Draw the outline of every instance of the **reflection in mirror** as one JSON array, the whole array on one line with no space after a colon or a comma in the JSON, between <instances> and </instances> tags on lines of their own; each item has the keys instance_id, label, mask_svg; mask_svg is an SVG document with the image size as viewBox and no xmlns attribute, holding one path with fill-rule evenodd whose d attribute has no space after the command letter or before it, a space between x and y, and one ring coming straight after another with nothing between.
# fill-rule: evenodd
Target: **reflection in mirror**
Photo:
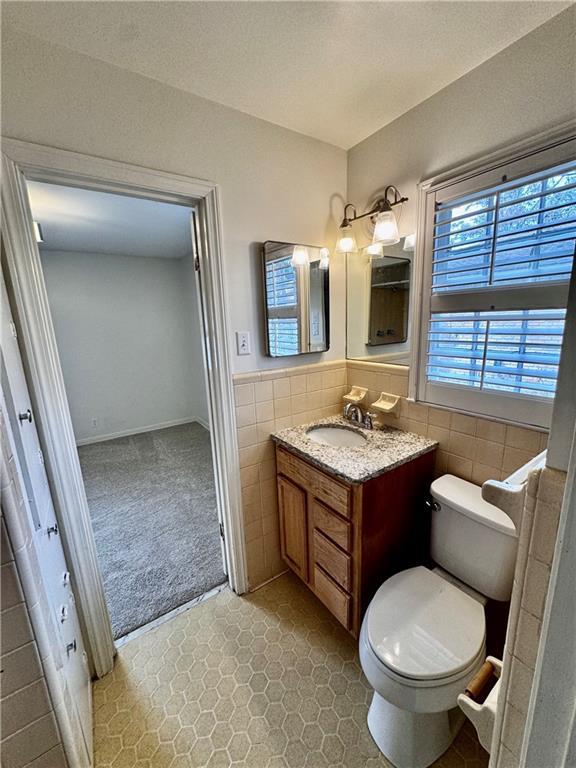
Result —
<instances>
[{"instance_id":1,"label":"reflection in mirror","mask_svg":"<svg viewBox=\"0 0 576 768\"><path fill-rule=\"evenodd\" d=\"M263 260L265 307L266 351L270 357L279 357L326 351L329 347L329 269L327 260L320 248L272 241L267 241L262 248Z\"/></svg>"},{"instance_id":2,"label":"reflection in mirror","mask_svg":"<svg viewBox=\"0 0 576 768\"><path fill-rule=\"evenodd\" d=\"M347 358L398 364L409 364L409 306L412 245L403 241L396 245L384 247L380 255L372 256L365 253L350 254L347 258Z\"/></svg>"},{"instance_id":3,"label":"reflection in mirror","mask_svg":"<svg viewBox=\"0 0 576 768\"><path fill-rule=\"evenodd\" d=\"M404 343L407 339L410 262L406 259L399 259L394 257L384 256L380 258L372 257L371 266L370 307L369 311L368 346L376 346Z\"/></svg>"}]
</instances>

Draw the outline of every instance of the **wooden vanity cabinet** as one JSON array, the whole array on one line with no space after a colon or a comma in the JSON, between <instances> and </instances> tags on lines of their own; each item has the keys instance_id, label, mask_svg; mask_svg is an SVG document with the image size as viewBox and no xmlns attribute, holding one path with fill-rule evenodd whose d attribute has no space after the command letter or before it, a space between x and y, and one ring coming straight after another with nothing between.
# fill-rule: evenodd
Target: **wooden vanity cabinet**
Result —
<instances>
[{"instance_id":1,"label":"wooden vanity cabinet","mask_svg":"<svg viewBox=\"0 0 576 768\"><path fill-rule=\"evenodd\" d=\"M280 445L276 450L281 552L286 563L309 587L334 615L354 636L358 636L363 615L376 590L393 573L423 561L428 551L429 519L424 502L433 478L434 450L364 483L348 483L320 469Z\"/></svg>"}]
</instances>

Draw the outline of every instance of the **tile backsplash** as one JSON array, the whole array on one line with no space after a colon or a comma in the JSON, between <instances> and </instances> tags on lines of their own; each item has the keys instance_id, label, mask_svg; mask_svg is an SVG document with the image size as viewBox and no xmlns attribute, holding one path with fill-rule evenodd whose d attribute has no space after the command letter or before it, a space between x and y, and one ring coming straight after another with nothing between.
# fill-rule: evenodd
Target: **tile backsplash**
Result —
<instances>
[{"instance_id":1,"label":"tile backsplash","mask_svg":"<svg viewBox=\"0 0 576 768\"><path fill-rule=\"evenodd\" d=\"M0 538L1 544L0 579L2 586L0 598L0 661L2 672L2 682L0 699L1 729L0 751L4 768L67 768L67 763L47 686L42 662L30 619L29 606L23 593L20 577L3 516L0 516Z\"/></svg>"},{"instance_id":2,"label":"tile backsplash","mask_svg":"<svg viewBox=\"0 0 576 768\"><path fill-rule=\"evenodd\" d=\"M505 698L506 706L502 708L500 718L496 725L494 749L495 757L494 765L511 768L519 765L523 739L535 668L559 520L566 480L566 473L547 468L530 473L519 536L514 592L512 598L506 643L500 696Z\"/></svg>"},{"instance_id":3,"label":"tile backsplash","mask_svg":"<svg viewBox=\"0 0 576 768\"><path fill-rule=\"evenodd\" d=\"M368 388L365 404L373 403L383 391L402 397L399 417L388 416L383 419L392 426L439 440L435 474L451 473L480 485L487 479L503 479L546 447L548 433L507 425L503 423L408 401L408 371L407 367L341 360L333 362L235 375L234 380L237 431L249 585L253 589L286 569L280 556L276 492L274 449L270 434L274 431L333 415L341 411L343 395L354 385Z\"/></svg>"},{"instance_id":4,"label":"tile backsplash","mask_svg":"<svg viewBox=\"0 0 576 768\"><path fill-rule=\"evenodd\" d=\"M381 391L402 395L399 417L386 416L382 419L389 425L432 438L439 442L436 464L436 475L450 473L479 485L488 479L503 479L547 447L548 432L511 426L501 422L472 416L456 411L429 406L407 400L407 369L399 366L381 366L348 360L347 369L348 386L358 385L369 389L365 402L369 404L377 399ZM401 385L402 377L397 371L404 371L405 386Z\"/></svg>"},{"instance_id":5,"label":"tile backsplash","mask_svg":"<svg viewBox=\"0 0 576 768\"><path fill-rule=\"evenodd\" d=\"M345 360L309 366L235 375L234 380L238 444L249 583L253 589L286 569L280 555L277 509L274 448L269 434L280 429L333 415L341 408L342 396L346 391L346 373Z\"/></svg>"}]
</instances>

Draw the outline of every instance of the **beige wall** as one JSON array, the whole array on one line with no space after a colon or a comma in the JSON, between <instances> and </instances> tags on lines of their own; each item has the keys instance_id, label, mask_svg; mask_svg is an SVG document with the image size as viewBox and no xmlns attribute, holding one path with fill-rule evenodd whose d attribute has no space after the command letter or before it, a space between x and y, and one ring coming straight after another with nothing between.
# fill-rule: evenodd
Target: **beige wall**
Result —
<instances>
[{"instance_id":1,"label":"beige wall","mask_svg":"<svg viewBox=\"0 0 576 768\"><path fill-rule=\"evenodd\" d=\"M494 749L494 765L503 768L514 768L518 766L536 661L560 514L566 478L565 472L546 468L532 473L529 480L519 537L518 556L515 574L515 581L505 653L501 695L506 702L501 721L497 725Z\"/></svg>"},{"instance_id":2,"label":"beige wall","mask_svg":"<svg viewBox=\"0 0 576 768\"><path fill-rule=\"evenodd\" d=\"M286 569L280 557L276 489L274 449L270 434L284 428L332 415L339 410L342 396L346 390L345 360L334 362L238 375L234 376L238 444L249 585L253 589Z\"/></svg>"},{"instance_id":3,"label":"beige wall","mask_svg":"<svg viewBox=\"0 0 576 768\"><path fill-rule=\"evenodd\" d=\"M38 647L33 633L27 605L23 592L12 546L5 526L4 517L0 516L1 559L0 564L1 595L0 600L0 663L2 670L2 689L0 697L1 725L0 749L3 768L68 768L62 747L61 740L46 682Z\"/></svg>"},{"instance_id":4,"label":"beige wall","mask_svg":"<svg viewBox=\"0 0 576 768\"><path fill-rule=\"evenodd\" d=\"M406 398L408 371L406 367L341 360L317 365L235 375L235 381L236 414L249 585L252 590L286 569L280 556L275 473L274 448L270 435L274 431L340 413L343 406L342 395L354 385L368 388L365 404L373 403L383 391L401 396L400 417L385 417L386 424L439 440L436 465L436 476L449 472L477 484L489 479L503 479L546 447L547 433L511 426L500 422L472 417L455 411L445 410L408 402Z\"/></svg>"},{"instance_id":5,"label":"beige wall","mask_svg":"<svg viewBox=\"0 0 576 768\"><path fill-rule=\"evenodd\" d=\"M576 10L576 6L565 11L357 145L348 152L348 199L361 208L388 184L394 184L411 199L404 206L400 222L401 235L416 231L417 182L453 167L574 118L576 111L576 90L574 86L574 73L576 69L576 48L574 37Z\"/></svg>"},{"instance_id":6,"label":"beige wall","mask_svg":"<svg viewBox=\"0 0 576 768\"><path fill-rule=\"evenodd\" d=\"M237 358L234 343L232 364L235 371L280 367L286 364L263 356L259 243L272 239L316 245L331 244L335 238L335 220L341 213L346 190L346 154L343 150L107 64L19 33L2 25L2 134L6 136L156 169L210 180L220 185L231 341L236 330L252 332L253 355ZM327 354L313 356L312 361L344 357L344 318L334 311L331 326L331 349ZM331 306L344 306L344 260L334 258L331 273Z\"/></svg>"},{"instance_id":7,"label":"beige wall","mask_svg":"<svg viewBox=\"0 0 576 768\"><path fill-rule=\"evenodd\" d=\"M453 410L437 408L409 401L402 396L399 416L385 416L384 421L391 426L426 436L438 441L439 445L436 456L436 476L449 473L479 485L488 479L503 479L546 448L549 433L507 425L499 421L475 417ZM348 385L366 386L369 390L365 403L369 404L377 399L382 391L406 396L407 369L399 366L385 366L352 361L348 361L347 370ZM404 387L399 375L404 372Z\"/></svg>"}]
</instances>

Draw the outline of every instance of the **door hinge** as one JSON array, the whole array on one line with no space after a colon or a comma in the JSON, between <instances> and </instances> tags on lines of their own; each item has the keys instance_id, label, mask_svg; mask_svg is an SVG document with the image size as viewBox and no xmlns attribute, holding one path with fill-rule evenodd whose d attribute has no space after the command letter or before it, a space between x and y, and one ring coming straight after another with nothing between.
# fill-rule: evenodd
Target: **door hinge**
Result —
<instances>
[{"instance_id":1,"label":"door hinge","mask_svg":"<svg viewBox=\"0 0 576 768\"><path fill-rule=\"evenodd\" d=\"M200 261L198 256L195 256L194 261L194 267L196 272L199 272L200 270Z\"/></svg>"},{"instance_id":2,"label":"door hinge","mask_svg":"<svg viewBox=\"0 0 576 768\"><path fill-rule=\"evenodd\" d=\"M220 523L219 526L220 536L223 540L225 537L224 532L224 528L223 523Z\"/></svg>"}]
</instances>

